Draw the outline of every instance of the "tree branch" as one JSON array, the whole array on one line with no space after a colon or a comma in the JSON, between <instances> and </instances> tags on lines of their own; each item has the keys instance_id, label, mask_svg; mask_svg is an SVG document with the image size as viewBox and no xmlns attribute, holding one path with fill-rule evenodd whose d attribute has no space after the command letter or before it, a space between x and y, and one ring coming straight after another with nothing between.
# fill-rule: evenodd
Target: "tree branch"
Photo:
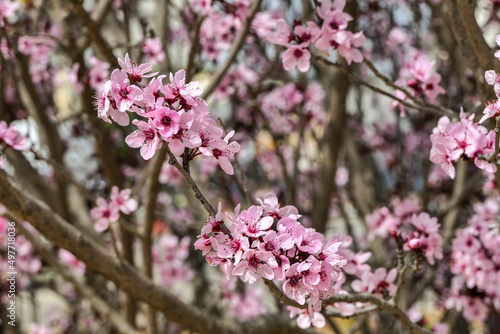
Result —
<instances>
[{"instance_id":1,"label":"tree branch","mask_svg":"<svg viewBox=\"0 0 500 334\"><path fill-rule=\"evenodd\" d=\"M90 288L79 281L77 277L65 266L61 262L52 252L50 246L44 244L41 239L32 234L31 232L18 221L16 223L16 227L28 240L35 248L37 252L56 272L73 285L78 294L90 302L91 306L95 310L119 332L123 334L134 333L138 333L135 329L123 320L120 315L113 310L109 305Z\"/></svg>"}]
</instances>

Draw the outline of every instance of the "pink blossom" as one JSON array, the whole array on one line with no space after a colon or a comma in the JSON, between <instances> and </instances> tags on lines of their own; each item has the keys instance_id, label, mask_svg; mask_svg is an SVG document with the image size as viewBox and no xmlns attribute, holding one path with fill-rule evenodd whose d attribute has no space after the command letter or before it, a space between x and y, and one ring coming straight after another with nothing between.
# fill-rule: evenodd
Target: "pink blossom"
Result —
<instances>
[{"instance_id":1,"label":"pink blossom","mask_svg":"<svg viewBox=\"0 0 500 334\"><path fill-rule=\"evenodd\" d=\"M313 22L308 20L306 28L305 26L299 25L295 26L294 31L295 35L298 37L299 41L299 46L304 47L304 48L315 42L319 37L321 33L321 31L319 27Z\"/></svg>"},{"instance_id":2,"label":"pink blossom","mask_svg":"<svg viewBox=\"0 0 500 334\"><path fill-rule=\"evenodd\" d=\"M231 164L230 159L232 159L235 153L237 153L240 149L240 144L234 141L229 144L229 140L233 135L235 131L230 131L223 140L216 141L213 145L214 147L212 151L214 157L218 160L219 164L223 171L229 175L234 175L234 170Z\"/></svg>"},{"instance_id":3,"label":"pink blossom","mask_svg":"<svg viewBox=\"0 0 500 334\"><path fill-rule=\"evenodd\" d=\"M130 109L135 101L139 101L143 98L143 94L139 87L129 84L129 80L126 72L115 69L112 73L110 78L112 83L111 88L111 95L115 101L116 107L119 111L123 113Z\"/></svg>"},{"instance_id":4,"label":"pink blossom","mask_svg":"<svg viewBox=\"0 0 500 334\"><path fill-rule=\"evenodd\" d=\"M97 206L92 208L90 212L92 218L95 220L94 227L97 232L102 232L108 229L110 223L118 221L119 217L119 210L117 206L113 203L109 203L105 199L100 197L96 201Z\"/></svg>"},{"instance_id":5,"label":"pink blossom","mask_svg":"<svg viewBox=\"0 0 500 334\"><path fill-rule=\"evenodd\" d=\"M229 315L237 319L242 322L248 321L258 316L266 313L267 309L263 303L263 297L260 289L251 287L246 287L244 293L239 293L231 294L229 301L229 310L228 308Z\"/></svg>"},{"instance_id":6,"label":"pink blossom","mask_svg":"<svg viewBox=\"0 0 500 334\"><path fill-rule=\"evenodd\" d=\"M170 138L170 137L178 132L180 127L179 124L180 117L178 113L174 110L172 110L167 107L162 107L156 111L156 115L154 119L154 123L159 132L164 139Z\"/></svg>"},{"instance_id":7,"label":"pink blossom","mask_svg":"<svg viewBox=\"0 0 500 334\"><path fill-rule=\"evenodd\" d=\"M127 188L120 191L117 186L113 186L111 190L110 200L111 204L116 206L119 210L125 214L129 214L133 212L137 209L138 205L137 200L130 198L132 190Z\"/></svg>"},{"instance_id":8,"label":"pink blossom","mask_svg":"<svg viewBox=\"0 0 500 334\"><path fill-rule=\"evenodd\" d=\"M357 277L361 277L363 273L371 271L370 265L364 263L371 257L372 253L370 252L364 252L360 251L355 254L351 251L347 249L343 249L343 253L346 257L348 263L342 269L348 274L353 275Z\"/></svg>"},{"instance_id":9,"label":"pink blossom","mask_svg":"<svg viewBox=\"0 0 500 334\"><path fill-rule=\"evenodd\" d=\"M86 267L84 263L76 258L73 254L64 249L60 249L59 252L59 257L64 264L68 266L74 271L76 275L81 276L85 274Z\"/></svg>"},{"instance_id":10,"label":"pink blossom","mask_svg":"<svg viewBox=\"0 0 500 334\"><path fill-rule=\"evenodd\" d=\"M374 273L369 272L365 272L362 276L360 280L353 280L352 285L353 290L360 293L367 292L371 292L380 295L384 296L389 295L393 295L395 291L396 287L393 283L397 276L397 269L395 268L391 269L388 273L385 268L377 268Z\"/></svg>"},{"instance_id":11,"label":"pink blossom","mask_svg":"<svg viewBox=\"0 0 500 334\"><path fill-rule=\"evenodd\" d=\"M243 254L241 258L247 261L242 261L237 265L234 268L232 272L233 275L243 276L243 281L250 283L250 284L256 281L259 277L263 277L270 280L274 279L274 273L273 268L276 268L278 265L274 257L271 252L263 251L256 251L252 249L247 249Z\"/></svg>"},{"instance_id":12,"label":"pink blossom","mask_svg":"<svg viewBox=\"0 0 500 334\"><path fill-rule=\"evenodd\" d=\"M286 50L283 55L283 66L285 70L289 71L296 67L302 72L308 71L310 67L310 62L311 55L309 51L300 46L293 45Z\"/></svg>"},{"instance_id":13,"label":"pink blossom","mask_svg":"<svg viewBox=\"0 0 500 334\"><path fill-rule=\"evenodd\" d=\"M152 69L152 65L148 63L144 64L137 65L131 62L128 54L128 52L123 60L118 57L118 62L120 66L124 72L120 71L121 73L125 73L129 74L129 77L132 82L137 83L141 82L143 78L148 78L153 76L158 73L152 73L146 74Z\"/></svg>"},{"instance_id":14,"label":"pink blossom","mask_svg":"<svg viewBox=\"0 0 500 334\"><path fill-rule=\"evenodd\" d=\"M284 19L280 19L276 21L276 32L272 33L267 36L267 40L271 43L286 46L288 46L291 39L293 39L289 28L288 25Z\"/></svg>"},{"instance_id":15,"label":"pink blossom","mask_svg":"<svg viewBox=\"0 0 500 334\"><path fill-rule=\"evenodd\" d=\"M135 120L132 123L136 125L139 128L133 132L124 139L127 145L131 147L136 148L140 147L140 154L145 160L149 160L153 156L157 149L161 148L161 140L157 134L155 126L150 123L147 123L143 121Z\"/></svg>"},{"instance_id":16,"label":"pink blossom","mask_svg":"<svg viewBox=\"0 0 500 334\"><path fill-rule=\"evenodd\" d=\"M241 226L242 231L248 236L256 238L266 235L268 230L273 223L273 217L261 217L262 213L262 208L257 206L251 206L250 208L241 212L238 217L238 221Z\"/></svg>"},{"instance_id":17,"label":"pink blossom","mask_svg":"<svg viewBox=\"0 0 500 334\"><path fill-rule=\"evenodd\" d=\"M183 153L185 148L189 148L194 149L199 147L202 143L201 139L198 134L190 129L194 121L194 115L187 113L183 113L179 119L179 129L177 133L168 138L169 147L174 155L179 156Z\"/></svg>"},{"instance_id":18,"label":"pink blossom","mask_svg":"<svg viewBox=\"0 0 500 334\"><path fill-rule=\"evenodd\" d=\"M491 103L487 104L483 112L484 116L480 119L479 124L483 123L486 120L490 118L495 118L499 116L500 116L500 100L496 100Z\"/></svg>"},{"instance_id":19,"label":"pink blossom","mask_svg":"<svg viewBox=\"0 0 500 334\"><path fill-rule=\"evenodd\" d=\"M91 65L87 75L88 76L89 84L92 88L98 91L102 89L107 81L109 74L109 67L110 67L109 63L102 61L94 56L89 59L90 66ZM109 87L106 94L106 96L109 91Z\"/></svg>"},{"instance_id":20,"label":"pink blossom","mask_svg":"<svg viewBox=\"0 0 500 334\"><path fill-rule=\"evenodd\" d=\"M292 318L298 315L297 320L297 326L302 329L306 329L312 326L319 328L323 328L326 323L324 316L319 312L314 312L310 313L307 309L301 309L290 306L286 307L290 312L290 317Z\"/></svg>"},{"instance_id":21,"label":"pink blossom","mask_svg":"<svg viewBox=\"0 0 500 334\"><path fill-rule=\"evenodd\" d=\"M141 49L144 53L147 59L153 63L154 64L158 64L162 63L165 59L165 53L163 50L163 45L161 40L158 36L157 38L151 38L145 39L144 44Z\"/></svg>"},{"instance_id":22,"label":"pink blossom","mask_svg":"<svg viewBox=\"0 0 500 334\"><path fill-rule=\"evenodd\" d=\"M10 126L9 127L5 121L0 121L0 144L4 142L15 150L22 151L29 149L29 138L25 136L21 136L18 132L13 125Z\"/></svg>"},{"instance_id":23,"label":"pink blossom","mask_svg":"<svg viewBox=\"0 0 500 334\"><path fill-rule=\"evenodd\" d=\"M371 214L367 215L365 219L368 227L369 227L369 239L373 240L375 236L379 236L385 239L391 231L396 231L400 223L398 219L392 215L387 207L383 207L375 211Z\"/></svg>"}]
</instances>

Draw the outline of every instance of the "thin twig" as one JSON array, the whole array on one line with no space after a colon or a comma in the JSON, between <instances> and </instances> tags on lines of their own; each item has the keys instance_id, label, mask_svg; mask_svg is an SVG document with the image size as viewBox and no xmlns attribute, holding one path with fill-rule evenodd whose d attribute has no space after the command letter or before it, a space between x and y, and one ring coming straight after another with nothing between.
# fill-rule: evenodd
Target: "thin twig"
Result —
<instances>
[{"instance_id":1,"label":"thin twig","mask_svg":"<svg viewBox=\"0 0 500 334\"><path fill-rule=\"evenodd\" d=\"M177 169L184 177L190 186L193 191L195 196L205 209L211 216L215 217L216 212L212 206L206 198L202 193L194 180L189 172L185 170L177 160L176 156L172 153L167 144L165 144L167 153L169 157L169 163Z\"/></svg>"}]
</instances>

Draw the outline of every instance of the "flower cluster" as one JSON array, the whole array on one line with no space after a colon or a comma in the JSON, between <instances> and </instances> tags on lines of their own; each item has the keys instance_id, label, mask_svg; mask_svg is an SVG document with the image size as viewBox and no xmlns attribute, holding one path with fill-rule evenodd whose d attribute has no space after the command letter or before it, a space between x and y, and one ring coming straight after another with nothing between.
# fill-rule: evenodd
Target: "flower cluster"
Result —
<instances>
[{"instance_id":1,"label":"flower cluster","mask_svg":"<svg viewBox=\"0 0 500 334\"><path fill-rule=\"evenodd\" d=\"M102 232L108 229L110 223L117 222L120 216L120 211L125 214L129 214L133 212L137 209L138 205L137 200L130 198L131 193L131 189L125 189L120 191L117 186L113 186L111 192L109 204L104 198L100 197L96 200L97 206L91 209L90 214L95 221L94 225L95 231Z\"/></svg>"},{"instance_id":2,"label":"flower cluster","mask_svg":"<svg viewBox=\"0 0 500 334\"><path fill-rule=\"evenodd\" d=\"M423 211L418 202L410 199L404 199L399 203L395 204L392 213L387 207L383 207L374 211L366 217L366 222L370 232L368 237L372 240L376 236L386 239L389 235L402 238L404 250L423 254L430 264L434 264L434 259L442 259L442 245L443 241L439 231L439 225L435 217L431 218L429 214Z\"/></svg>"},{"instance_id":3,"label":"flower cluster","mask_svg":"<svg viewBox=\"0 0 500 334\"><path fill-rule=\"evenodd\" d=\"M455 123L451 122L449 118L445 116L441 117L431 136L432 147L430 153L430 160L441 167L452 179L455 177L455 170L453 163L457 162L461 157L468 159L472 159L477 167L493 174L497 169L496 165L485 160L484 156L494 152L494 145L495 133L474 122L474 115L467 117L462 111L460 117L460 121Z\"/></svg>"},{"instance_id":4,"label":"flower cluster","mask_svg":"<svg viewBox=\"0 0 500 334\"><path fill-rule=\"evenodd\" d=\"M397 85L402 87L406 85L411 89L414 97L423 97L431 102L436 102L437 96L446 92L444 88L438 85L441 81L441 75L437 73L432 73L432 70L435 65L435 61L431 61L428 56L428 55L416 50L412 50L409 53L408 58L405 62L403 67L400 72L400 78L394 83ZM399 98L405 100L409 98L402 92L398 90L394 94ZM395 101L395 105L399 105L399 103Z\"/></svg>"},{"instance_id":5,"label":"flower cluster","mask_svg":"<svg viewBox=\"0 0 500 334\"><path fill-rule=\"evenodd\" d=\"M450 295L446 303L448 308L455 308L463 312L463 317L469 321L477 320L485 321L488 314L488 310L491 305L498 311L500 307L499 281L500 277L500 237L499 228L500 202L498 198L489 198L483 203L474 204L474 214L468 221L467 227L457 230L455 237L452 242L451 271L455 275L452 280Z\"/></svg>"},{"instance_id":6,"label":"flower cluster","mask_svg":"<svg viewBox=\"0 0 500 334\"><path fill-rule=\"evenodd\" d=\"M130 119L127 110L135 113L136 119L131 122L137 126L136 130L126 137L125 141L130 147L139 148L141 156L146 160L150 159L165 141L175 156L181 156L188 149L192 149L189 153L189 160L198 155L215 158L223 170L228 174L234 173L230 160L240 149L240 145L236 142L229 143L229 139L233 136L234 130L223 137L223 131L209 115L208 106L205 100L199 98L202 92L197 82L186 83L184 70L179 71L174 75L170 74L170 84L163 84L164 75L152 78L147 85L142 79L154 77L156 73L149 73L152 68L151 64L132 65L127 53L124 60L119 59L120 69L115 69L99 94L96 101L99 117L106 121L111 123L109 116L120 125L125 126L129 124Z\"/></svg>"},{"instance_id":7,"label":"flower cluster","mask_svg":"<svg viewBox=\"0 0 500 334\"><path fill-rule=\"evenodd\" d=\"M333 295L339 290L332 285L343 278L341 268L348 262L336 252L342 243L336 239L327 241L322 234L311 228L305 228L298 220L300 216L296 208L292 206L280 207L275 194L268 193L259 201L260 205L250 207L246 210L240 212L240 205L236 207L234 214L226 214L232 223L228 228L224 223L220 204L217 215L206 222L195 244L195 248L202 251L210 265L219 265L228 278L232 275L241 276L243 281L252 283L261 278L283 281L282 287L285 294L303 306L308 299L309 315L321 311L323 298Z\"/></svg>"},{"instance_id":8,"label":"flower cluster","mask_svg":"<svg viewBox=\"0 0 500 334\"><path fill-rule=\"evenodd\" d=\"M322 0L321 5L316 8L316 12L322 23L320 28L314 21L308 21L305 26L299 21L295 21L292 32L285 20L281 19L276 22L276 31L272 34L268 36L268 41L272 43L285 46L287 49L283 54L283 66L285 70L289 71L296 67L302 72L308 71L310 67L310 62L311 54L307 47L314 45L318 50L327 53L335 49L350 65L352 61L360 63L363 59L363 55L357 48L362 46L365 42L365 37L362 32L354 33L347 30L348 22L352 20L351 16L343 11L345 4L345 0Z\"/></svg>"}]
</instances>

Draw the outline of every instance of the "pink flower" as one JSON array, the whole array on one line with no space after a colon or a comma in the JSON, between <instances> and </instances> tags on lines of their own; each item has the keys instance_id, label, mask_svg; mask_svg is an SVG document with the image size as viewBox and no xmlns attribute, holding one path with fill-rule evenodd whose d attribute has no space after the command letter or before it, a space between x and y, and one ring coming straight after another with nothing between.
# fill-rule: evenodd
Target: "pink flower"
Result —
<instances>
[{"instance_id":1,"label":"pink flower","mask_svg":"<svg viewBox=\"0 0 500 334\"><path fill-rule=\"evenodd\" d=\"M134 123L139 129L133 132L124 139L127 145L131 147L136 148L140 147L140 154L145 160L149 160L153 156L157 149L161 147L161 140L158 135L155 127L151 124L143 121L135 120L131 123Z\"/></svg>"},{"instance_id":2,"label":"pink flower","mask_svg":"<svg viewBox=\"0 0 500 334\"><path fill-rule=\"evenodd\" d=\"M321 18L326 20L329 17L335 12L342 12L345 6L346 2L346 0L334 0L333 2L330 0L322 0L321 2L321 6L317 7L318 16Z\"/></svg>"},{"instance_id":3,"label":"pink flower","mask_svg":"<svg viewBox=\"0 0 500 334\"><path fill-rule=\"evenodd\" d=\"M500 116L500 100L497 100L492 103L487 104L483 112L484 116L480 119L479 124L483 123L487 119Z\"/></svg>"},{"instance_id":4,"label":"pink flower","mask_svg":"<svg viewBox=\"0 0 500 334\"><path fill-rule=\"evenodd\" d=\"M299 46L301 46L304 48L315 42L319 37L321 33L321 31L319 27L314 22L310 21L307 22L307 27L301 26L303 25L298 25L294 28L294 32L297 37L298 37L300 42Z\"/></svg>"},{"instance_id":5,"label":"pink flower","mask_svg":"<svg viewBox=\"0 0 500 334\"><path fill-rule=\"evenodd\" d=\"M135 101L142 100L143 96L142 92L140 88L134 85L130 85L128 77L126 72L115 69L112 73L110 78L112 83L111 88L111 94L116 104L116 109L123 113L130 109Z\"/></svg>"},{"instance_id":6,"label":"pink flower","mask_svg":"<svg viewBox=\"0 0 500 334\"><path fill-rule=\"evenodd\" d=\"M369 272L365 272L361 278L361 280L354 280L351 285L354 291L361 293L369 292L384 296L388 295L392 295L395 291L396 287L393 283L397 276L397 269L395 268L391 269L388 273L385 268L377 268L374 273Z\"/></svg>"},{"instance_id":7,"label":"pink flower","mask_svg":"<svg viewBox=\"0 0 500 334\"><path fill-rule=\"evenodd\" d=\"M364 252L360 251L355 254L351 251L347 249L343 249L343 253L346 257L348 263L342 269L348 274L353 275L357 277L361 277L365 272L370 272L370 265L364 263L372 256L371 252Z\"/></svg>"},{"instance_id":8,"label":"pink flower","mask_svg":"<svg viewBox=\"0 0 500 334\"><path fill-rule=\"evenodd\" d=\"M167 139L169 147L174 155L179 156L184 152L185 146L192 149L197 148L203 143L197 133L191 130L190 129L194 121L194 115L187 113L183 113L179 119L179 128L178 132Z\"/></svg>"},{"instance_id":9,"label":"pink flower","mask_svg":"<svg viewBox=\"0 0 500 334\"><path fill-rule=\"evenodd\" d=\"M138 205L137 201L135 199L131 199L130 197L132 190L128 188L120 191L117 186L113 186L111 191L110 200L111 204L117 206L119 210L125 214L129 214L133 212L137 209Z\"/></svg>"},{"instance_id":10,"label":"pink flower","mask_svg":"<svg viewBox=\"0 0 500 334\"><path fill-rule=\"evenodd\" d=\"M293 39L289 28L287 23L284 19L280 19L276 21L276 31L275 33L271 33L267 38L267 40L271 43L286 46L288 46L291 39Z\"/></svg>"},{"instance_id":11,"label":"pink flower","mask_svg":"<svg viewBox=\"0 0 500 334\"><path fill-rule=\"evenodd\" d=\"M29 137L21 136L12 124L10 128L5 121L0 121L0 144L4 142L15 150L21 151L29 149Z\"/></svg>"},{"instance_id":12,"label":"pink flower","mask_svg":"<svg viewBox=\"0 0 500 334\"><path fill-rule=\"evenodd\" d=\"M144 41L144 44L141 49L144 53L147 59L153 63L154 64L158 64L162 63L165 59L165 52L163 51L163 47L161 39L159 37L155 38L149 38Z\"/></svg>"},{"instance_id":13,"label":"pink flower","mask_svg":"<svg viewBox=\"0 0 500 334\"><path fill-rule=\"evenodd\" d=\"M87 75L88 75L89 84L93 89L97 90L101 90L106 82L109 75L109 70L110 64L106 62L102 61L95 57L91 57L89 60L90 65L91 65ZM109 91L109 87L106 94L106 96Z\"/></svg>"},{"instance_id":14,"label":"pink flower","mask_svg":"<svg viewBox=\"0 0 500 334\"><path fill-rule=\"evenodd\" d=\"M283 66L285 70L289 71L296 67L302 72L308 71L310 67L310 61L311 55L309 51L300 46L293 45L286 50L283 55Z\"/></svg>"},{"instance_id":15,"label":"pink flower","mask_svg":"<svg viewBox=\"0 0 500 334\"><path fill-rule=\"evenodd\" d=\"M178 101L182 105L186 104L190 106L197 106L202 102L196 99L196 98L201 95L202 91L199 87L199 83L195 81L185 84L185 70L180 70L174 74L170 73L170 79L171 85L163 86L160 90L165 94L165 98L174 101Z\"/></svg>"},{"instance_id":16,"label":"pink flower","mask_svg":"<svg viewBox=\"0 0 500 334\"><path fill-rule=\"evenodd\" d=\"M250 283L250 284L256 281L259 277L263 277L270 280L274 279L274 273L273 268L276 268L278 265L274 257L271 252L261 251L256 251L252 249L248 249L243 253L242 258L247 261L242 261L237 265L234 268L232 272L233 275L243 276L243 281Z\"/></svg>"},{"instance_id":17,"label":"pink flower","mask_svg":"<svg viewBox=\"0 0 500 334\"><path fill-rule=\"evenodd\" d=\"M319 328L323 328L326 323L324 316L319 312L313 312L312 314L306 309L301 309L290 306L286 307L290 312L290 317L293 318L298 314L297 322L297 326L302 329L306 329L312 326Z\"/></svg>"},{"instance_id":18,"label":"pink flower","mask_svg":"<svg viewBox=\"0 0 500 334\"><path fill-rule=\"evenodd\" d=\"M84 263L76 258L73 254L68 251L64 249L60 249L59 252L59 257L64 264L68 266L74 271L76 275L81 276L85 274L86 267Z\"/></svg>"},{"instance_id":19,"label":"pink flower","mask_svg":"<svg viewBox=\"0 0 500 334\"><path fill-rule=\"evenodd\" d=\"M375 236L379 236L382 238L386 238L391 231L396 231L400 223L398 219L392 215L387 207L383 207L366 216L365 220L369 229L369 234L368 236L369 240L373 240Z\"/></svg>"},{"instance_id":20,"label":"pink flower","mask_svg":"<svg viewBox=\"0 0 500 334\"><path fill-rule=\"evenodd\" d=\"M153 76L158 73L152 73L146 74L152 69L152 65L148 63L139 65L133 64L130 60L128 53L125 56L124 60L118 58L118 62L120 66L125 72L129 74L130 80L138 83L142 81L142 78L148 78Z\"/></svg>"},{"instance_id":21,"label":"pink flower","mask_svg":"<svg viewBox=\"0 0 500 334\"><path fill-rule=\"evenodd\" d=\"M262 208L257 206L252 206L249 208L241 212L238 217L238 223L241 229L246 236L257 238L266 235L273 223L273 217L261 217L262 213Z\"/></svg>"},{"instance_id":22,"label":"pink flower","mask_svg":"<svg viewBox=\"0 0 500 334\"><path fill-rule=\"evenodd\" d=\"M154 123L156 127L161 135L165 140L178 132L180 127L179 124L180 117L178 113L174 110L172 110L167 107L162 107L156 111L156 115L154 119Z\"/></svg>"},{"instance_id":23,"label":"pink flower","mask_svg":"<svg viewBox=\"0 0 500 334\"><path fill-rule=\"evenodd\" d=\"M102 232L106 230L109 226L110 222L114 222L118 221L119 217L119 210L117 206L112 203L108 203L104 198L98 198L96 201L97 207L92 208L90 212L92 218L95 220L94 227L97 232Z\"/></svg>"},{"instance_id":24,"label":"pink flower","mask_svg":"<svg viewBox=\"0 0 500 334\"><path fill-rule=\"evenodd\" d=\"M235 153L237 153L240 149L240 143L235 142L228 143L229 139L234 135L234 131L229 132L224 139L218 141L213 144L214 147L212 151L214 157L218 160L219 164L223 171L229 175L234 175L234 170L231 164L230 159L232 159Z\"/></svg>"},{"instance_id":25,"label":"pink flower","mask_svg":"<svg viewBox=\"0 0 500 334\"><path fill-rule=\"evenodd\" d=\"M286 279L282 287L284 292L287 296L296 300L299 304L304 305L305 303L305 299L306 295L310 292L306 287L302 278L302 274L298 270L299 263L295 263L289 267L286 273ZM301 269L305 269L304 267Z\"/></svg>"}]
</instances>

